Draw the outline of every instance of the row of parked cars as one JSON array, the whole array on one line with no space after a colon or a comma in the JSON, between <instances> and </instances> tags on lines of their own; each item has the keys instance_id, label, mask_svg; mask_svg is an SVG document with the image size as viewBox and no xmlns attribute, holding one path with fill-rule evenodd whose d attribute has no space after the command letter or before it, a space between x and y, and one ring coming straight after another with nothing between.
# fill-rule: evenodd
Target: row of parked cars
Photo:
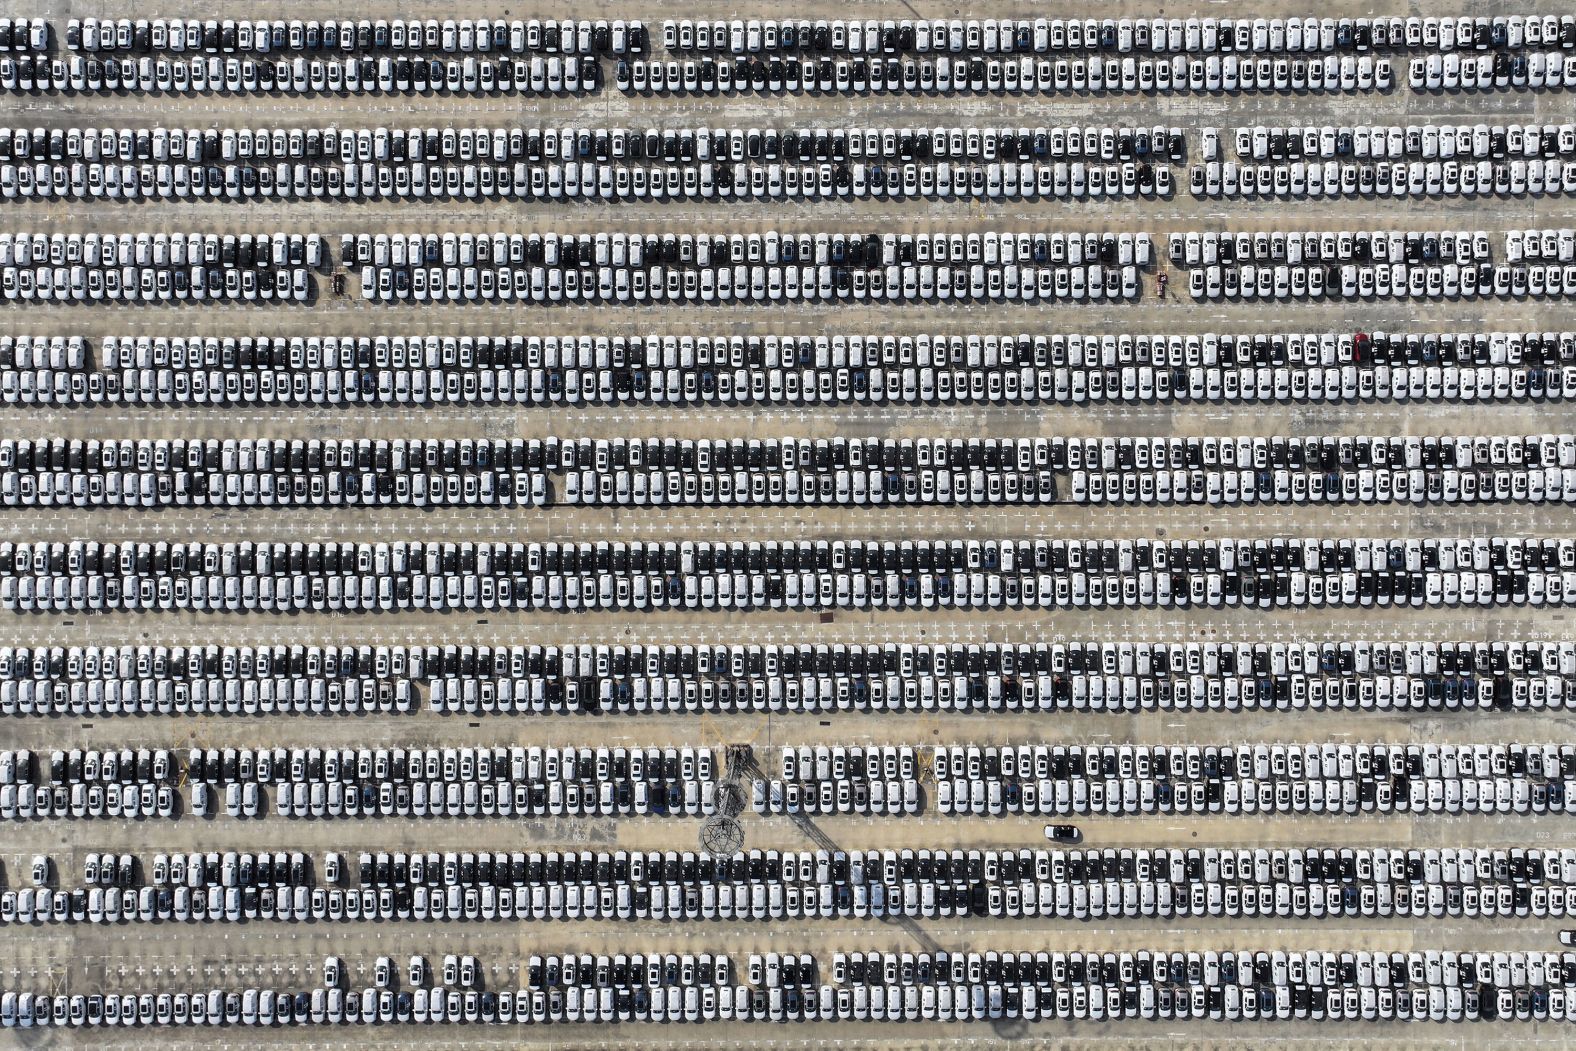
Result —
<instances>
[{"instance_id":1,"label":"row of parked cars","mask_svg":"<svg viewBox=\"0 0 1576 1051\"><path fill-rule=\"evenodd\" d=\"M71 50L134 53L199 51L213 54L299 52L469 52L594 54L644 52L649 33L641 21L611 20L394 19L362 20L106 19L90 18L68 20L64 45ZM38 42L32 49L43 50L46 45Z\"/></svg>"},{"instance_id":2,"label":"row of parked cars","mask_svg":"<svg viewBox=\"0 0 1576 1051\"><path fill-rule=\"evenodd\" d=\"M91 678L57 690L54 685L32 680L0 683L0 715L41 715L71 711L92 712L98 715L165 714L185 713L212 715L239 714L406 714L418 708L417 696L411 680L399 678L299 676L279 675L240 679L205 678L172 679L159 676ZM1548 689L1539 685L1540 700ZM1561 694L1553 700L1559 706Z\"/></svg>"},{"instance_id":3,"label":"row of parked cars","mask_svg":"<svg viewBox=\"0 0 1576 1051\"><path fill-rule=\"evenodd\" d=\"M154 818L171 819L177 818L182 805L178 789L167 784L113 782L102 785L45 786L28 783L0 783L0 820L20 820L108 818L135 820ZM199 804L206 805L207 791L194 788L192 808L195 813Z\"/></svg>"},{"instance_id":4,"label":"row of parked cars","mask_svg":"<svg viewBox=\"0 0 1576 1051\"><path fill-rule=\"evenodd\" d=\"M203 198L298 198L743 199L762 196L821 198L888 196L1032 197L1170 193L1170 163L1183 159L1181 129L1156 128L992 128L720 130L542 129L304 129L149 130L76 128L0 130L0 198L78 197L127 200Z\"/></svg>"},{"instance_id":5,"label":"row of parked cars","mask_svg":"<svg viewBox=\"0 0 1576 1051\"><path fill-rule=\"evenodd\" d=\"M1231 746L1093 745L943 746L930 753L908 746L803 746L782 751L782 777L757 777L752 788L757 813L1015 814L1264 813L1562 813L1576 769L1576 746L1552 744L1316 744ZM275 811L282 817L368 816L707 815L716 812L722 795L712 754L705 749L529 748L195 750L184 768L197 817L212 812L207 796L222 789L229 817L262 817L265 787L275 795ZM159 795L158 814L170 818L171 778L182 766L167 753L164 779L118 763L134 755L75 750L53 753L47 777L29 777L27 753L6 752L9 778L2 783L5 818L101 817L109 795ZM927 772L934 786L921 788Z\"/></svg>"},{"instance_id":6,"label":"row of parked cars","mask_svg":"<svg viewBox=\"0 0 1576 1051\"><path fill-rule=\"evenodd\" d=\"M1495 264L1487 232L1435 230L1343 231L1175 232L1168 238L1167 253L1173 264L1188 268L1189 291L1195 299L1243 298L1250 299L1385 297L1563 296L1576 290L1576 234L1569 229L1542 228L1507 232L1505 261Z\"/></svg>"},{"instance_id":7,"label":"row of parked cars","mask_svg":"<svg viewBox=\"0 0 1576 1051\"><path fill-rule=\"evenodd\" d=\"M988 92L993 94L1236 93L1366 93L1391 90L1396 79L1391 59L1367 54L1324 55L1293 59L1211 54L1201 58L1178 54L1169 58L1099 57L969 57L944 54L937 57L766 58L620 59L614 69L614 84L622 93L690 95L803 94L915 94L944 95ZM1565 66L1576 64L1555 51L1558 74L1544 76L1550 87L1564 84ZM1485 54L1478 60L1488 65L1492 85L1493 59ZM1506 58L1506 85L1513 62Z\"/></svg>"},{"instance_id":8,"label":"row of parked cars","mask_svg":"<svg viewBox=\"0 0 1576 1051\"><path fill-rule=\"evenodd\" d=\"M177 781L181 763L175 752L167 749L54 750L46 759L27 749L0 750L0 820L123 817L129 819L176 817L180 802ZM34 864L35 883L41 868Z\"/></svg>"},{"instance_id":9,"label":"row of parked cars","mask_svg":"<svg viewBox=\"0 0 1576 1051\"><path fill-rule=\"evenodd\" d=\"M35 19L24 17L14 18L0 18L0 53L15 52L42 51L49 47L50 25L47 20L40 18Z\"/></svg>"},{"instance_id":10,"label":"row of parked cars","mask_svg":"<svg viewBox=\"0 0 1576 1051\"><path fill-rule=\"evenodd\" d=\"M175 199L320 199L723 200L785 197L808 200L854 198L1029 198L1170 196L1174 185L1170 169L1140 162L994 162L986 164L939 162L808 164L727 161L666 164L583 162L439 165L415 162L256 164L249 162L202 165L184 162L132 165L95 162L0 165L0 198Z\"/></svg>"},{"instance_id":11,"label":"row of parked cars","mask_svg":"<svg viewBox=\"0 0 1576 1051\"><path fill-rule=\"evenodd\" d=\"M1331 197L1350 196L1407 197L1539 196L1576 193L1576 164L1563 159L1517 158L1508 160L1380 161L1306 161L1266 162L1210 161L1191 167L1188 187L1195 197Z\"/></svg>"},{"instance_id":12,"label":"row of parked cars","mask_svg":"<svg viewBox=\"0 0 1576 1051\"><path fill-rule=\"evenodd\" d=\"M0 232L0 298L17 302L77 302L270 301L304 303L315 297L314 270L326 264L321 236L292 234L58 234Z\"/></svg>"},{"instance_id":13,"label":"row of parked cars","mask_svg":"<svg viewBox=\"0 0 1576 1051\"><path fill-rule=\"evenodd\" d=\"M360 852L354 863L336 851L325 854L320 862L300 852L226 852L155 854L148 862L132 854L88 853L83 859L82 889L335 886L431 888L454 886L525 887L561 883L643 887L765 883L800 887L924 883L981 885L1003 889L1021 883L1092 884L1121 880L1171 885L1185 906L1191 885L1283 884L1345 887L1365 884L1422 888L1445 885L1547 892L1576 885L1576 852L1568 848L1225 848L980 849L916 849L782 851L758 849L727 854L688 851ZM32 886L64 888L63 869L42 854L33 858ZM965 908L978 902L972 895L957 903Z\"/></svg>"},{"instance_id":14,"label":"row of parked cars","mask_svg":"<svg viewBox=\"0 0 1576 1051\"><path fill-rule=\"evenodd\" d=\"M372 983L363 988L323 987L295 992L253 987L177 993L59 994L6 991L0 998L0 1024L11 1027L280 1026L367 1024L552 1024L682 1022L918 1021L1193 1019L1299 1022L1328 1019L1424 1022L1568 1020L1576 956L1551 952L1273 950L900 952L838 953L845 979L839 983L810 953L753 953L741 974L726 956L665 954L532 955L521 988L491 991L458 980L459 970L467 961L478 978L484 970L469 957L456 964L456 983L394 991L392 958L376 960ZM326 969L342 980L343 963L332 957ZM886 981L886 959L894 960L895 981Z\"/></svg>"},{"instance_id":15,"label":"row of parked cars","mask_svg":"<svg viewBox=\"0 0 1576 1051\"><path fill-rule=\"evenodd\" d=\"M1167 242L1167 254L1173 264L1188 267L1219 264L1276 263L1421 263L1454 262L1465 264L1491 262L1494 257L1488 232L1481 230L1394 229L1390 230L1311 230L1191 231L1170 233ZM1559 231L1550 230L1557 242Z\"/></svg>"},{"instance_id":16,"label":"row of parked cars","mask_svg":"<svg viewBox=\"0 0 1576 1051\"><path fill-rule=\"evenodd\" d=\"M0 924L161 922L348 921L345 904L360 897L359 917L425 921L438 915L473 921L623 919L751 921L902 916L1100 919L1190 916L1270 916L1305 919L1408 916L1461 917L1560 917L1576 912L1576 855L1571 850L1536 848L1337 848L1017 850L754 851L721 856L693 852L361 853L359 887L314 880L311 860L299 853L156 854L149 864L130 854L87 854L81 888L34 886L0 891ZM207 902L240 897L239 916ZM324 863L349 871L336 853ZM861 978L834 970L839 982Z\"/></svg>"},{"instance_id":17,"label":"row of parked cars","mask_svg":"<svg viewBox=\"0 0 1576 1051\"><path fill-rule=\"evenodd\" d=\"M1052 403L1282 400L1317 401L1389 399L1511 400L1560 398L1576 387L1576 334L1569 332L1355 332L1336 333L1048 334L743 336L596 336L262 337L106 336L94 347L81 336L0 335L0 401L9 404L87 405L92 404L615 404Z\"/></svg>"},{"instance_id":18,"label":"row of parked cars","mask_svg":"<svg viewBox=\"0 0 1576 1051\"><path fill-rule=\"evenodd\" d=\"M939 814L991 815L1026 813L1329 813L1392 812L1449 813L1564 813L1576 768L1576 749L1568 745L1496 744L1489 745L1269 744L1235 746L946 746L934 750L935 809ZM766 784L767 812L787 811L794 787L806 811L831 799L840 813L843 793L859 780L852 769L840 775L834 761L826 776ZM781 793L782 807L770 805Z\"/></svg>"},{"instance_id":19,"label":"row of parked cars","mask_svg":"<svg viewBox=\"0 0 1576 1051\"><path fill-rule=\"evenodd\" d=\"M1576 362L1576 332L1483 330L1471 332L1363 331L1340 332L1194 333L1044 333L749 335L626 335L276 336L104 336L95 355L84 336L0 335L0 369L82 371L95 367L123 373L157 370L192 372L272 371L287 373L408 371L482 375L487 372L550 369L563 381L552 389L558 396L593 398L609 375L711 372L717 383L741 371L812 372L816 396L840 394L841 383L822 393L819 375L830 370L931 369L973 374L982 370L1005 373L1064 368L1087 370L1232 368L1310 369L1353 366L1557 366ZM749 381L739 383L739 397L749 394ZM970 382L958 386L960 395L969 393ZM565 385L579 377L580 385L572 391Z\"/></svg>"},{"instance_id":20,"label":"row of parked cars","mask_svg":"<svg viewBox=\"0 0 1576 1051\"><path fill-rule=\"evenodd\" d=\"M1098 51L1304 53L1325 51L1518 49L1538 45L1576 48L1576 20L1568 16L1510 16L1493 17L1327 18L1305 17L1275 18L1030 19L936 20L717 20L671 19L662 22L662 44L669 51L768 52L929 53Z\"/></svg>"},{"instance_id":21,"label":"row of parked cars","mask_svg":"<svg viewBox=\"0 0 1576 1051\"><path fill-rule=\"evenodd\" d=\"M126 889L146 885L196 888L210 884L225 886L282 886L311 885L314 881L315 862L303 852L251 852L155 854L148 863L134 855L90 852L83 857L81 882L86 889L96 887ZM326 857L324 881L331 883L326 873L328 862ZM338 854L332 854L337 871Z\"/></svg>"},{"instance_id":22,"label":"row of parked cars","mask_svg":"<svg viewBox=\"0 0 1576 1051\"><path fill-rule=\"evenodd\" d=\"M368 300L694 301L832 299L1131 299L1140 295L1140 272L1154 263L1153 240L1146 233L987 233L967 234L736 234L728 237L520 234L345 235L339 253L347 270L359 268L360 295ZM1179 232L1169 235L1166 252L1173 263L1187 267L1194 296L1562 295L1576 286L1576 246L1569 229L1515 230L1507 235L1507 262L1494 265L1486 231L1338 231ZM330 264L320 235L146 234L29 234L0 234L0 290L10 300L110 300L280 299L304 302L313 295L313 270Z\"/></svg>"},{"instance_id":23,"label":"row of parked cars","mask_svg":"<svg viewBox=\"0 0 1576 1051\"><path fill-rule=\"evenodd\" d=\"M18 162L190 163L194 164L296 162L454 165L458 163L645 162L676 164L776 161L825 162L991 162L1072 160L1182 162L1186 140L1180 127L939 125L933 126L756 127L498 126L450 126L440 128L305 126L196 128L138 127L0 127L0 160Z\"/></svg>"},{"instance_id":24,"label":"row of parked cars","mask_svg":"<svg viewBox=\"0 0 1576 1051\"><path fill-rule=\"evenodd\" d=\"M1576 498L1576 435L1507 436L941 439L461 439L248 439L0 440L0 505L13 507L590 506L993 504L1431 502L1560 502Z\"/></svg>"},{"instance_id":25,"label":"row of parked cars","mask_svg":"<svg viewBox=\"0 0 1576 1051\"><path fill-rule=\"evenodd\" d=\"M713 782L717 779L718 765L712 749L686 746L677 748L544 747L535 745L507 747L383 748L329 749L308 748L238 749L192 749L185 755L184 772L186 782L319 783L332 780L413 783L420 780L613 781Z\"/></svg>"},{"instance_id":26,"label":"row of parked cars","mask_svg":"<svg viewBox=\"0 0 1576 1051\"><path fill-rule=\"evenodd\" d=\"M36 755L30 748L0 750L0 784L14 784L92 781L100 783L135 784L141 782L175 784L180 774L180 759L174 751L160 748L54 751L47 757Z\"/></svg>"},{"instance_id":27,"label":"row of parked cars","mask_svg":"<svg viewBox=\"0 0 1576 1051\"><path fill-rule=\"evenodd\" d=\"M80 54L52 58L42 55L0 56L0 90L29 93L89 93L265 96L330 94L344 97L395 94L470 96L485 95L576 95L597 92L605 77L597 57L553 54L511 59L469 55L461 58L391 57L254 58L248 57L84 57Z\"/></svg>"},{"instance_id":28,"label":"row of parked cars","mask_svg":"<svg viewBox=\"0 0 1576 1051\"><path fill-rule=\"evenodd\" d=\"M835 233L768 232L717 236L605 233L572 235L459 233L343 235L338 250L345 268L444 266L648 267L660 264L719 269L728 264L831 264L874 271L895 264L1107 264L1147 267L1155 261L1154 239L1147 233L1107 232ZM315 234L230 234L200 233L54 234L10 232L0 235L0 265L183 266L214 263L244 267L293 264L319 269L333 265L323 237ZM1393 230L1191 231L1170 233L1166 243L1167 256L1178 265L1261 262L1491 262L1494 257L1486 230ZM1507 261L1576 261L1576 236L1570 228L1516 229L1505 234Z\"/></svg>"},{"instance_id":29,"label":"row of parked cars","mask_svg":"<svg viewBox=\"0 0 1576 1051\"><path fill-rule=\"evenodd\" d=\"M1576 701L1576 642L1353 642L1311 643L1099 643L927 645L671 646L287 646L0 647L0 716L222 715L407 713L425 703L435 712L451 714L617 714L702 711L929 710L1382 709L1558 709Z\"/></svg>"},{"instance_id":30,"label":"row of parked cars","mask_svg":"<svg viewBox=\"0 0 1576 1051\"><path fill-rule=\"evenodd\" d=\"M1453 299L1486 297L1555 298L1576 294L1576 264L1541 263L1525 264L1459 263L1423 264L1410 262L1321 264L1249 263L1206 264L1189 271L1189 291L1194 299L1268 300L1341 298L1346 299L1402 298L1421 299Z\"/></svg>"},{"instance_id":31,"label":"row of parked cars","mask_svg":"<svg viewBox=\"0 0 1576 1051\"><path fill-rule=\"evenodd\" d=\"M1480 194L1533 195L1576 193L1576 166L1569 159L1576 151L1576 125L1534 124L1460 124L1454 125L1258 126L1235 129L1235 159L1222 158L1218 130L1204 128L1202 162L1191 167L1188 186L1195 196L1468 196Z\"/></svg>"},{"instance_id":32,"label":"row of parked cars","mask_svg":"<svg viewBox=\"0 0 1576 1051\"><path fill-rule=\"evenodd\" d=\"M225 268L254 269L294 266L316 269L331 264L323 237L314 234L264 233L237 234L144 232L123 234L0 232L0 266L21 268L75 266L112 269L127 267L200 268L217 264Z\"/></svg>"},{"instance_id":33,"label":"row of parked cars","mask_svg":"<svg viewBox=\"0 0 1576 1051\"><path fill-rule=\"evenodd\" d=\"M388 612L410 610L882 609L1299 607L1448 606L1562 607L1576 597L1576 539L1498 537L1469 540L1379 538L1171 541L908 541L488 543L158 544L151 542L0 542L0 605L13 612L129 611L282 612Z\"/></svg>"},{"instance_id":34,"label":"row of parked cars","mask_svg":"<svg viewBox=\"0 0 1576 1051\"><path fill-rule=\"evenodd\" d=\"M553 714L721 711L931 710L978 711L1013 710L1296 709L1428 709L1560 707L1576 695L1576 650L1503 644L1399 643L1388 645L1362 643L1211 645L1206 648L1114 644L933 648L890 643L878 648L824 646L789 649L621 651L618 647L546 654L539 673L535 656L497 653L476 653L474 668L447 660L442 674L425 664L431 708L450 714ZM56 695L64 700L63 684L50 683Z\"/></svg>"},{"instance_id":35,"label":"row of parked cars","mask_svg":"<svg viewBox=\"0 0 1576 1051\"><path fill-rule=\"evenodd\" d=\"M935 747L932 754L932 773L938 782L950 778L1000 778L1155 777L1182 780L1384 777L1461 778L1503 776L1556 780L1576 773L1576 745L1503 743L1488 744L1263 744L1215 747L1118 745L1064 747L1060 745L991 746L963 745ZM853 753L836 746L819 745L807 752L800 746L783 748L784 772L806 773L805 754L812 756L814 774L821 779L859 775Z\"/></svg>"},{"instance_id":36,"label":"row of parked cars","mask_svg":"<svg viewBox=\"0 0 1576 1051\"><path fill-rule=\"evenodd\" d=\"M0 783L127 783L323 781L345 778L411 780L493 779L494 772L511 771L515 779L574 779L577 769L583 777L632 779L673 778L712 780L716 760L709 749L544 748L533 746L501 749L485 748L323 750L319 748L271 749L192 749L181 755L169 749L53 750L44 766L30 749L0 750Z\"/></svg>"},{"instance_id":37,"label":"row of parked cars","mask_svg":"<svg viewBox=\"0 0 1576 1051\"><path fill-rule=\"evenodd\" d=\"M1021 233L993 231L967 234L740 234L725 236L597 234L593 235L345 235L340 253L347 269L357 269L361 298L370 301L690 302L872 300L1131 300L1141 295L1140 271L1153 263L1153 242L1148 233Z\"/></svg>"},{"instance_id":38,"label":"row of parked cars","mask_svg":"<svg viewBox=\"0 0 1576 1051\"><path fill-rule=\"evenodd\" d=\"M183 772L193 817L216 815L220 806L230 818L262 818L271 810L284 818L379 816L456 817L599 815L704 816L718 810L718 787L712 753L705 749L562 749L534 747L513 749L347 750L226 749L192 750L183 766L166 750L123 750L120 754L76 749L51 753L47 778L33 778L31 752L0 752L0 818L11 819L179 816L173 773ZM150 753L165 765L147 769L133 761Z\"/></svg>"},{"instance_id":39,"label":"row of parked cars","mask_svg":"<svg viewBox=\"0 0 1576 1051\"><path fill-rule=\"evenodd\" d=\"M1516 123L1510 124L1464 123L1456 124L1239 126L1234 133L1234 146L1239 159L1256 161L1319 160L1347 158L1374 160L1504 160L1508 158L1561 158L1576 155L1576 123ZM1219 160L1206 147L1204 160Z\"/></svg>"},{"instance_id":40,"label":"row of parked cars","mask_svg":"<svg viewBox=\"0 0 1576 1051\"><path fill-rule=\"evenodd\" d=\"M1327 18L978 19L818 20L798 19L664 20L662 46L669 51L852 53L856 54L1104 51L1298 53L1385 50L1486 51L1546 47L1576 48L1576 21L1569 16L1504 16L1495 17ZM651 41L641 21L437 19L413 20L171 20L74 18L67 22L64 44L68 49L135 52L199 50L214 53L329 50L356 51L644 52ZM49 48L49 22L22 18L0 22L12 50Z\"/></svg>"},{"instance_id":41,"label":"row of parked cars","mask_svg":"<svg viewBox=\"0 0 1576 1051\"><path fill-rule=\"evenodd\" d=\"M1505 249L1507 261L1514 262L1536 260L1566 262L1576 261L1576 229L1564 227L1560 228L1533 228L1508 230L1505 235Z\"/></svg>"},{"instance_id":42,"label":"row of parked cars","mask_svg":"<svg viewBox=\"0 0 1576 1051\"><path fill-rule=\"evenodd\" d=\"M764 23L753 38L746 23L735 23L744 49L729 48L736 27L709 26L713 45L696 56L702 23L691 28L689 49L677 26L670 60L619 59L614 80L625 91L747 92L752 91L1318 91L1387 90L1393 81L1392 60L1368 52L1423 46L1433 52L1411 59L1408 78L1415 90L1557 87L1570 82L1576 25L1567 20L1490 23L1391 25L1350 20L1195 20L1017 23L1005 34L991 22L952 23L930 49L919 47L924 31L871 22L843 28L839 45L835 24L780 27L769 46ZM599 55L642 55L647 33L639 23L365 22L219 22L122 20L109 29L91 19L67 26L68 53L55 57L30 47L16 58L0 52L0 85L9 90L206 92L519 91L593 91L600 85ZM34 22L25 29L26 44L49 34L46 24ZM1085 49L1110 56L1070 54ZM213 57L179 57L197 51Z\"/></svg>"},{"instance_id":43,"label":"row of parked cars","mask_svg":"<svg viewBox=\"0 0 1576 1051\"><path fill-rule=\"evenodd\" d=\"M880 162L820 163L737 162L659 163L581 161L495 164L473 163L446 165L417 162L209 163L0 162L0 198L149 200L160 199L338 199L701 200L718 201L784 197L803 200L887 198L1088 198L1172 195L1174 184L1171 170L1160 162L1075 162Z\"/></svg>"},{"instance_id":44,"label":"row of parked cars","mask_svg":"<svg viewBox=\"0 0 1576 1051\"><path fill-rule=\"evenodd\" d=\"M214 473L437 472L470 474L501 470L563 473L632 468L718 473L744 471L812 473L846 469L952 472L986 469L1031 472L1232 469L1262 470L1553 468L1576 467L1576 433L1509 434L1505 435L1084 437L1004 438L688 438L365 439L0 439L0 469L31 474L132 471Z\"/></svg>"},{"instance_id":45,"label":"row of parked cars","mask_svg":"<svg viewBox=\"0 0 1576 1051\"><path fill-rule=\"evenodd\" d=\"M831 265L852 270L878 271L896 264L956 264L999 266L1012 263L1069 265L1097 264L1146 267L1155 261L1152 235L1132 232L1002 231L906 234L866 232L779 233L769 232L722 235L601 233L591 234L513 234L460 233L344 235L340 241L340 259L345 267L405 268L436 264L446 268L524 265L569 271L577 267L643 268L664 265L676 268L727 271L730 264L747 264L749 269L802 266L816 268Z\"/></svg>"},{"instance_id":46,"label":"row of parked cars","mask_svg":"<svg viewBox=\"0 0 1576 1051\"><path fill-rule=\"evenodd\" d=\"M1564 88L1576 83L1576 65L1568 48L1564 50L1532 50L1522 53L1497 52L1492 54L1459 55L1455 53L1435 54L1414 58L1408 64L1408 85L1416 91L1487 91L1494 90Z\"/></svg>"},{"instance_id":47,"label":"row of parked cars","mask_svg":"<svg viewBox=\"0 0 1576 1051\"><path fill-rule=\"evenodd\" d=\"M1137 299L1141 293L1141 271L1136 265L1064 264L895 264L866 268L825 264L754 264L673 266L658 264L560 267L458 266L360 267L357 279L362 300L383 302L678 303L873 301L1108 301Z\"/></svg>"}]
</instances>

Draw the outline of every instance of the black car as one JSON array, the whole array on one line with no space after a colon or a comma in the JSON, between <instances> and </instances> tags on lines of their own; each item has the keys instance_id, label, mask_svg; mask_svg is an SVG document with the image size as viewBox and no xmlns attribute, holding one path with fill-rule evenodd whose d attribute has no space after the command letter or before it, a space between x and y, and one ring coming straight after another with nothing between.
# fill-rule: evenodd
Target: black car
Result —
<instances>
[{"instance_id":1,"label":"black car","mask_svg":"<svg viewBox=\"0 0 1576 1051\"><path fill-rule=\"evenodd\" d=\"M1082 831L1077 825L1056 824L1045 826L1045 835L1052 842L1076 844L1082 841Z\"/></svg>"}]
</instances>

